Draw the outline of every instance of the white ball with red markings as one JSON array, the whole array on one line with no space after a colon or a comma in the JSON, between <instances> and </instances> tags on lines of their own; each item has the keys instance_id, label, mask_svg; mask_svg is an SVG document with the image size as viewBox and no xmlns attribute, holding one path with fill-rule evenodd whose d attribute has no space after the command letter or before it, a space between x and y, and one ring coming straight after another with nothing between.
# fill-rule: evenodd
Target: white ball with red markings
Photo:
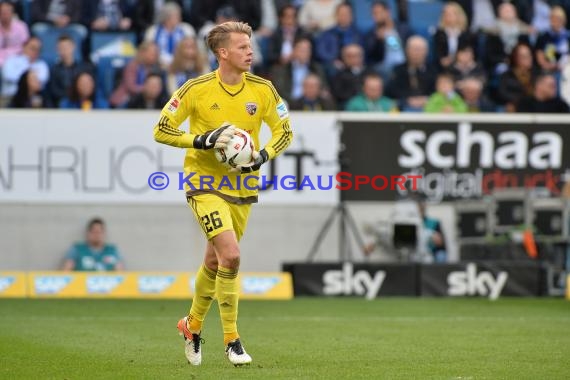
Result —
<instances>
[{"instance_id":1,"label":"white ball with red markings","mask_svg":"<svg viewBox=\"0 0 570 380\"><path fill-rule=\"evenodd\" d=\"M252 160L252 153L254 148L252 139L250 135L247 131L237 128L235 128L235 133L228 143L226 148L222 149L215 149L215 155L218 161L228 168L234 168L239 165L244 165L250 163Z\"/></svg>"}]
</instances>

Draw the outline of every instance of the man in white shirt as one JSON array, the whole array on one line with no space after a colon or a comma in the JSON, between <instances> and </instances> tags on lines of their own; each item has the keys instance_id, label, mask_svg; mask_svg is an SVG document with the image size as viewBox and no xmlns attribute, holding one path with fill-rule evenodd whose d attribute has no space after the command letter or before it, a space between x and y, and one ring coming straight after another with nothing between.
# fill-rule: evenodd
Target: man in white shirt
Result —
<instances>
[{"instance_id":1,"label":"man in white shirt","mask_svg":"<svg viewBox=\"0 0 570 380\"><path fill-rule=\"evenodd\" d=\"M41 48L41 41L36 37L32 37L24 44L22 53L8 58L5 62L2 68L2 81L1 96L3 101L8 101L17 91L18 82L22 74L31 68L36 74L43 88L47 83L49 79L49 68L45 61L39 59Z\"/></svg>"}]
</instances>

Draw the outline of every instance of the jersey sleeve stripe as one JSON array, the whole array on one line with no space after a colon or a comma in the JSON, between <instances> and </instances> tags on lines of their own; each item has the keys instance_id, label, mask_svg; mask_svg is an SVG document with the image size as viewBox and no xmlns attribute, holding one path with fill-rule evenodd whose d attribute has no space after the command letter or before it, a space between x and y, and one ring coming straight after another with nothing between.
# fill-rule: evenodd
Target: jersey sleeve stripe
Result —
<instances>
[{"instance_id":1,"label":"jersey sleeve stripe","mask_svg":"<svg viewBox=\"0 0 570 380\"><path fill-rule=\"evenodd\" d=\"M175 136L180 136L184 134L184 132L178 129L173 128L169 126L169 120L166 116L162 116L158 124L159 130L167 134Z\"/></svg>"},{"instance_id":2,"label":"jersey sleeve stripe","mask_svg":"<svg viewBox=\"0 0 570 380\"><path fill-rule=\"evenodd\" d=\"M276 154L277 154L286 148L289 144L291 140L290 135L290 133L288 133L284 136L285 138L281 143L277 144L274 145L273 148Z\"/></svg>"},{"instance_id":3,"label":"jersey sleeve stripe","mask_svg":"<svg viewBox=\"0 0 570 380\"><path fill-rule=\"evenodd\" d=\"M290 139L291 129L290 131L289 123L285 122L282 126L284 133L280 138L272 147L276 150L280 147L280 145L287 143Z\"/></svg>"}]
</instances>

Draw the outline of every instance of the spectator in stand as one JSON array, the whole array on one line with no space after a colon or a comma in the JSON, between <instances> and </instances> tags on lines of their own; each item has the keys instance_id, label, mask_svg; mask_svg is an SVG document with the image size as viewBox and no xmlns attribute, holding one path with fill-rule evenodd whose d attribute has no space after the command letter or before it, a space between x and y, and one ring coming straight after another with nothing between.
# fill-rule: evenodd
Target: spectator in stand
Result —
<instances>
[{"instance_id":1,"label":"spectator in stand","mask_svg":"<svg viewBox=\"0 0 570 380\"><path fill-rule=\"evenodd\" d=\"M454 63L448 70L448 71L454 78L456 82L467 78L476 77L484 81L486 77L486 73L482 66L477 62L475 60L473 49L471 46L467 45L461 48L457 51Z\"/></svg>"},{"instance_id":2,"label":"spectator in stand","mask_svg":"<svg viewBox=\"0 0 570 380\"><path fill-rule=\"evenodd\" d=\"M2 103L7 104L12 96L16 93L18 81L23 73L30 69L34 71L40 81L42 90L49 79L49 67L44 61L39 59L40 52L42 47L41 41L36 37L32 37L25 42L21 54L11 56L7 59L2 67L2 73L1 77L3 82L1 87Z\"/></svg>"},{"instance_id":3,"label":"spectator in stand","mask_svg":"<svg viewBox=\"0 0 570 380\"><path fill-rule=\"evenodd\" d=\"M457 87L467 107L469 113L476 113L495 112L497 107L486 97L483 91L484 89L484 83L481 77L467 77L456 83L457 83Z\"/></svg>"},{"instance_id":4,"label":"spectator in stand","mask_svg":"<svg viewBox=\"0 0 570 380\"><path fill-rule=\"evenodd\" d=\"M519 43L512 49L509 61L510 65L508 70L499 77L499 82L497 92L497 100L499 104L504 105L507 112L515 112L515 106L523 97L532 96L533 92L533 84L537 75L537 70L534 64L532 50L527 44Z\"/></svg>"},{"instance_id":5,"label":"spectator in stand","mask_svg":"<svg viewBox=\"0 0 570 380\"><path fill-rule=\"evenodd\" d=\"M519 42L530 43L530 36L533 32L533 29L518 18L517 11L514 5L510 3L502 3L498 9L498 19L494 27L486 30L487 35L485 51L485 62L490 71L499 74L507 70L507 59L513 49Z\"/></svg>"},{"instance_id":6,"label":"spectator in stand","mask_svg":"<svg viewBox=\"0 0 570 380\"><path fill-rule=\"evenodd\" d=\"M179 42L179 43L174 54L173 60L169 66L167 71L166 86L167 92L171 94L183 85L186 81L207 73L211 71L207 58L198 47L195 37L186 37Z\"/></svg>"},{"instance_id":7,"label":"spectator in stand","mask_svg":"<svg viewBox=\"0 0 570 380\"><path fill-rule=\"evenodd\" d=\"M356 27L353 23L353 15L352 6L347 3L341 3L336 10L336 23L333 27L326 30L319 35L316 40L316 56L319 61L322 62L329 78L333 76L339 70L343 69L343 64L341 60L341 52L344 47L352 44L356 44L362 46L362 36Z\"/></svg>"},{"instance_id":8,"label":"spectator in stand","mask_svg":"<svg viewBox=\"0 0 570 380\"><path fill-rule=\"evenodd\" d=\"M161 68L159 64L159 51L157 45L153 42L146 41L140 44L136 57L127 64L123 71L121 81L118 86L112 94L109 101L112 108L122 108L127 104L131 97L141 92L145 78L151 72L160 72Z\"/></svg>"},{"instance_id":9,"label":"spectator in stand","mask_svg":"<svg viewBox=\"0 0 570 380\"><path fill-rule=\"evenodd\" d=\"M83 2L84 24L89 26L92 31L125 31L130 30L132 25L131 9L129 0L92 0Z\"/></svg>"},{"instance_id":10,"label":"spectator in stand","mask_svg":"<svg viewBox=\"0 0 570 380\"><path fill-rule=\"evenodd\" d=\"M271 71L272 82L280 95L288 102L289 102L302 96L304 79L311 73L320 77L322 83L326 83L325 74L322 66L311 59L312 49L312 45L309 39L305 38L301 38L295 42L292 55L292 59L289 63L281 65L274 65Z\"/></svg>"},{"instance_id":11,"label":"spectator in stand","mask_svg":"<svg viewBox=\"0 0 570 380\"><path fill-rule=\"evenodd\" d=\"M331 82L331 87L333 95L340 109L344 109L346 102L351 98L359 93L361 89L366 68L364 64L364 53L362 47L356 44L351 44L346 46L342 50L342 61L344 68L335 75Z\"/></svg>"},{"instance_id":12,"label":"spectator in stand","mask_svg":"<svg viewBox=\"0 0 570 380\"><path fill-rule=\"evenodd\" d=\"M444 6L437 30L434 35L434 53L437 67L441 70L446 70L453 64L457 51L465 46L474 46L474 37L468 30L467 19L463 10L456 2L449 2Z\"/></svg>"},{"instance_id":13,"label":"spectator in stand","mask_svg":"<svg viewBox=\"0 0 570 380\"><path fill-rule=\"evenodd\" d=\"M336 106L334 102L322 88L322 82L318 75L312 74L308 74L303 83L303 93L301 97L290 102L288 107L292 110L303 111L336 111Z\"/></svg>"},{"instance_id":14,"label":"spectator in stand","mask_svg":"<svg viewBox=\"0 0 570 380\"><path fill-rule=\"evenodd\" d=\"M258 38L269 38L274 32L277 28L278 24L277 9L282 9L277 7L274 0L260 0L261 4L261 14L260 25L255 33Z\"/></svg>"},{"instance_id":15,"label":"spectator in stand","mask_svg":"<svg viewBox=\"0 0 570 380\"><path fill-rule=\"evenodd\" d=\"M89 111L93 109L108 109L109 105L106 99L104 99L96 89L95 85L95 81L92 75L86 71L76 76L69 91L69 96L63 99L60 103L60 108L65 109L80 109L84 111Z\"/></svg>"},{"instance_id":16,"label":"spectator in stand","mask_svg":"<svg viewBox=\"0 0 570 380\"><path fill-rule=\"evenodd\" d=\"M117 271L124 270L124 263L115 245L106 244L106 237L105 224L103 220L99 218L94 218L88 222L85 242L77 243L72 246L66 255L62 270L68 271Z\"/></svg>"},{"instance_id":17,"label":"spectator in stand","mask_svg":"<svg viewBox=\"0 0 570 380\"><path fill-rule=\"evenodd\" d=\"M8 1L2 1L0 4L0 69L8 57L21 53L24 44L29 38L29 31L27 25L16 17L14 13L14 5Z\"/></svg>"},{"instance_id":18,"label":"spectator in stand","mask_svg":"<svg viewBox=\"0 0 570 380\"><path fill-rule=\"evenodd\" d=\"M297 24L297 11L295 7L291 5L287 5L279 10L279 25L270 38L268 44L268 51L266 59L267 64L271 66L278 63L283 65L287 64L291 61L293 54L293 46L295 42L301 38L308 38L309 36L307 32Z\"/></svg>"},{"instance_id":19,"label":"spectator in stand","mask_svg":"<svg viewBox=\"0 0 570 380\"><path fill-rule=\"evenodd\" d=\"M548 73L544 73L538 75L535 81L533 96L522 98L518 103L516 107L517 112L524 113L569 113L570 109L567 103L562 100L557 94L557 85L555 76Z\"/></svg>"},{"instance_id":20,"label":"spectator in stand","mask_svg":"<svg viewBox=\"0 0 570 380\"><path fill-rule=\"evenodd\" d=\"M194 29L191 25L182 22L181 13L181 9L179 5L175 3L166 3L160 11L159 23L152 26L146 31L144 39L147 42L153 42L158 46L160 53L160 62L163 67L167 67L172 61L176 47L181 40L186 37L194 37L196 34Z\"/></svg>"},{"instance_id":21,"label":"spectator in stand","mask_svg":"<svg viewBox=\"0 0 570 380\"><path fill-rule=\"evenodd\" d=\"M262 6L260 0L192 0L190 12L190 22L196 30L200 30L205 24L214 22L217 17L217 13L219 9L225 6L229 6L233 8L237 14L237 20L248 23L255 32L261 26Z\"/></svg>"},{"instance_id":22,"label":"spectator in stand","mask_svg":"<svg viewBox=\"0 0 570 380\"><path fill-rule=\"evenodd\" d=\"M36 74L33 70L29 69L22 74L18 82L17 92L11 100L10 108L43 108L43 98L41 95L41 84Z\"/></svg>"},{"instance_id":23,"label":"spectator in stand","mask_svg":"<svg viewBox=\"0 0 570 380\"><path fill-rule=\"evenodd\" d=\"M55 28L62 32L75 33L83 39L87 38L87 30L84 26L80 24L82 17L82 0L36 0L31 3L32 27L32 31L34 35L40 36L49 30Z\"/></svg>"},{"instance_id":24,"label":"spectator in stand","mask_svg":"<svg viewBox=\"0 0 570 380\"><path fill-rule=\"evenodd\" d=\"M455 91L453 77L446 73L438 75L436 82L436 92L429 97L424 108L424 112L431 113L464 113L468 111L467 106L459 94Z\"/></svg>"},{"instance_id":25,"label":"spectator in stand","mask_svg":"<svg viewBox=\"0 0 570 380\"><path fill-rule=\"evenodd\" d=\"M536 32L542 33L548 30L550 25L549 16L550 16L551 6L568 4L567 0L526 0L522 1L515 1L513 2L517 9L517 13L522 21L531 25Z\"/></svg>"},{"instance_id":26,"label":"spectator in stand","mask_svg":"<svg viewBox=\"0 0 570 380\"><path fill-rule=\"evenodd\" d=\"M364 76L364 82L362 88L362 92L349 100L345 108L346 111L369 112L394 112L398 110L395 102L391 99L383 95L383 79L376 73L369 73Z\"/></svg>"},{"instance_id":27,"label":"spectator in stand","mask_svg":"<svg viewBox=\"0 0 570 380\"><path fill-rule=\"evenodd\" d=\"M497 10L499 6L504 0L455 0L462 8L464 10L470 29L473 33L477 33L483 30L491 28L495 25L496 22Z\"/></svg>"},{"instance_id":28,"label":"spectator in stand","mask_svg":"<svg viewBox=\"0 0 570 380\"><path fill-rule=\"evenodd\" d=\"M343 3L343 0L305 0L299 12L299 24L307 31L315 34L331 28L335 25L335 15L338 9L338 6Z\"/></svg>"},{"instance_id":29,"label":"spectator in stand","mask_svg":"<svg viewBox=\"0 0 570 380\"><path fill-rule=\"evenodd\" d=\"M141 93L133 97L128 103L127 108L134 109L161 110L170 98L165 94L163 80L161 75L156 73L150 73L146 78Z\"/></svg>"},{"instance_id":30,"label":"spectator in stand","mask_svg":"<svg viewBox=\"0 0 570 380\"><path fill-rule=\"evenodd\" d=\"M73 39L66 35L61 35L58 40L57 44L58 60L50 69L50 80L48 85L49 101L49 106L58 108L61 100L68 94L74 78L78 76L79 73L84 72L94 73L94 68L89 62L78 62L75 58L75 51L76 47Z\"/></svg>"},{"instance_id":31,"label":"spectator in stand","mask_svg":"<svg viewBox=\"0 0 570 380\"><path fill-rule=\"evenodd\" d=\"M388 86L387 96L397 100L401 111L416 112L422 111L427 101L428 96L434 92L436 72L427 62L428 48L428 43L422 36L413 36L408 39L406 46L406 53L407 61L395 68Z\"/></svg>"},{"instance_id":32,"label":"spectator in stand","mask_svg":"<svg viewBox=\"0 0 570 380\"><path fill-rule=\"evenodd\" d=\"M556 72L561 71L568 62L568 58L570 53L570 34L566 28L566 14L562 7L556 6L552 8L550 15L550 29L538 37L535 47L537 61L541 69L545 71Z\"/></svg>"},{"instance_id":33,"label":"spectator in stand","mask_svg":"<svg viewBox=\"0 0 570 380\"><path fill-rule=\"evenodd\" d=\"M364 44L367 64L372 67L386 79L389 77L394 67L405 62L405 53L404 48L406 40L411 34L408 26L404 23L395 24L389 7L385 1L374 0L371 10L374 25L371 29L364 37Z\"/></svg>"},{"instance_id":34,"label":"spectator in stand","mask_svg":"<svg viewBox=\"0 0 570 380\"><path fill-rule=\"evenodd\" d=\"M160 9L168 2L172 2L178 4L182 10L183 8L183 0L136 0L136 5L133 10L133 28L141 38L144 36L144 32L154 24L159 24L159 17Z\"/></svg>"}]
</instances>

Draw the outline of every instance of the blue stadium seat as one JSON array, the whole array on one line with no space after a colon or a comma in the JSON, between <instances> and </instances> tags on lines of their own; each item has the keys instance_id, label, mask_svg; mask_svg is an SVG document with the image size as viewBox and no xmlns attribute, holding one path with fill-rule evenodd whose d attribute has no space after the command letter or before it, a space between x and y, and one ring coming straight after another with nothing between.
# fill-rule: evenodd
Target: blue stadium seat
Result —
<instances>
[{"instance_id":1,"label":"blue stadium seat","mask_svg":"<svg viewBox=\"0 0 570 380\"><path fill-rule=\"evenodd\" d=\"M37 36L42 42L41 59L45 60L48 65L50 65L56 62L58 57L56 48L58 39L62 35L67 35L73 39L76 45L75 57L78 62L83 60L82 56L83 38L79 33L75 32L71 29L62 30L54 28L50 28Z\"/></svg>"},{"instance_id":2,"label":"blue stadium seat","mask_svg":"<svg viewBox=\"0 0 570 380\"><path fill-rule=\"evenodd\" d=\"M97 88L104 98L108 99L117 85L116 80L119 74L130 61L133 57L115 56L106 56L100 58L97 65Z\"/></svg>"},{"instance_id":3,"label":"blue stadium seat","mask_svg":"<svg viewBox=\"0 0 570 380\"><path fill-rule=\"evenodd\" d=\"M352 0L351 5L353 6L354 14L354 19L356 23L357 28L362 32L367 32L373 26L373 22L371 14L371 5L374 0ZM398 18L398 10L396 0L384 0L390 8L393 19L397 22Z\"/></svg>"},{"instance_id":4,"label":"blue stadium seat","mask_svg":"<svg viewBox=\"0 0 570 380\"><path fill-rule=\"evenodd\" d=\"M437 27L442 11L444 3L439 1L408 1L408 18L410 27L414 32L427 38L431 38L431 36Z\"/></svg>"}]
</instances>

